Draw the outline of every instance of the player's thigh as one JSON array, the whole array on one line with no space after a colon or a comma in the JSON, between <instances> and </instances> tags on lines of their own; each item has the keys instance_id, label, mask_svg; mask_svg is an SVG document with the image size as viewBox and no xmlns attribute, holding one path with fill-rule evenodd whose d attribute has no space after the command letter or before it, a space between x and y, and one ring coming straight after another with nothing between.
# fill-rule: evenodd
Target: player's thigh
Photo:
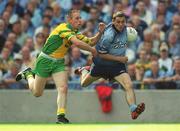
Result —
<instances>
[{"instance_id":1,"label":"player's thigh","mask_svg":"<svg viewBox=\"0 0 180 131\"><path fill-rule=\"evenodd\" d=\"M44 56L39 56L36 61L35 67L33 71L35 74L43 78L46 78L51 76L52 69L52 65L54 65L54 62L52 60L42 57Z\"/></svg>"},{"instance_id":2,"label":"player's thigh","mask_svg":"<svg viewBox=\"0 0 180 131\"><path fill-rule=\"evenodd\" d=\"M128 73L123 73L113 78L115 79L115 80L120 83L123 87L123 88L127 89L132 88L132 81Z\"/></svg>"},{"instance_id":3,"label":"player's thigh","mask_svg":"<svg viewBox=\"0 0 180 131\"><path fill-rule=\"evenodd\" d=\"M62 71L54 73L53 72L52 76L57 88L59 88L63 87L67 88L68 76L68 72L66 71Z\"/></svg>"},{"instance_id":4,"label":"player's thigh","mask_svg":"<svg viewBox=\"0 0 180 131\"><path fill-rule=\"evenodd\" d=\"M35 82L34 80L35 84L34 82L34 88L35 92L37 92L42 93L44 89L47 79L47 78L36 75L35 76Z\"/></svg>"}]
</instances>

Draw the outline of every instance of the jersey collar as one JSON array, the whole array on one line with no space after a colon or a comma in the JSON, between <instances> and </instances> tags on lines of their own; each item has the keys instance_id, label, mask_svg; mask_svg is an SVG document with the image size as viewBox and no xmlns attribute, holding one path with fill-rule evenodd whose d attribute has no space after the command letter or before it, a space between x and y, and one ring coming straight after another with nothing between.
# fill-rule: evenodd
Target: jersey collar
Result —
<instances>
[{"instance_id":1,"label":"jersey collar","mask_svg":"<svg viewBox=\"0 0 180 131\"><path fill-rule=\"evenodd\" d=\"M67 27L71 29L72 31L73 29L73 28L71 24L69 23L67 23Z\"/></svg>"},{"instance_id":2,"label":"jersey collar","mask_svg":"<svg viewBox=\"0 0 180 131\"><path fill-rule=\"evenodd\" d=\"M72 25L69 23L67 23L67 27L73 31L75 32L79 32L78 31L77 29L73 29Z\"/></svg>"}]
</instances>

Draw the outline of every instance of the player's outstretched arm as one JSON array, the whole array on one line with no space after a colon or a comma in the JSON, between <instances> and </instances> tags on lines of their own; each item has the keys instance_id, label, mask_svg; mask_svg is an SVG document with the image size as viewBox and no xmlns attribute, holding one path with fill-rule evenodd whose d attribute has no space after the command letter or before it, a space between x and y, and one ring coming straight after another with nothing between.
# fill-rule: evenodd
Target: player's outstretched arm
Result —
<instances>
[{"instance_id":1,"label":"player's outstretched arm","mask_svg":"<svg viewBox=\"0 0 180 131\"><path fill-rule=\"evenodd\" d=\"M91 42L91 46L97 45L96 44L100 38L104 31L106 26L105 24L101 22L100 24L99 22L99 27L98 32L95 34L96 35L90 38Z\"/></svg>"},{"instance_id":2,"label":"player's outstretched arm","mask_svg":"<svg viewBox=\"0 0 180 131\"><path fill-rule=\"evenodd\" d=\"M124 56L116 56L108 54L98 54L100 58L101 57L103 59L111 61L115 61L123 63L127 63L128 59L128 57Z\"/></svg>"},{"instance_id":3,"label":"player's outstretched arm","mask_svg":"<svg viewBox=\"0 0 180 131\"><path fill-rule=\"evenodd\" d=\"M94 57L95 55L96 57L97 53L96 49L92 47L84 42L78 39L74 36L70 38L70 40L73 44L74 45L83 50L85 50L91 52Z\"/></svg>"}]
</instances>

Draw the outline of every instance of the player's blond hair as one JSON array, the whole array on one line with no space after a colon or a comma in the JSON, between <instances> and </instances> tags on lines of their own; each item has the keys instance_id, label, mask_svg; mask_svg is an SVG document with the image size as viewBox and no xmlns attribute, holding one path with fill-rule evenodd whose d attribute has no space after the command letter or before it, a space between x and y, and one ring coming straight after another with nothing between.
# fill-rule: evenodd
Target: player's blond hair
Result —
<instances>
[{"instance_id":1,"label":"player's blond hair","mask_svg":"<svg viewBox=\"0 0 180 131\"><path fill-rule=\"evenodd\" d=\"M116 12L114 13L112 19L113 17L113 21L116 17L122 17L126 18L125 14L121 11Z\"/></svg>"},{"instance_id":2,"label":"player's blond hair","mask_svg":"<svg viewBox=\"0 0 180 131\"><path fill-rule=\"evenodd\" d=\"M73 14L76 13L80 13L80 10L72 9L67 13L67 17L72 18Z\"/></svg>"}]
</instances>

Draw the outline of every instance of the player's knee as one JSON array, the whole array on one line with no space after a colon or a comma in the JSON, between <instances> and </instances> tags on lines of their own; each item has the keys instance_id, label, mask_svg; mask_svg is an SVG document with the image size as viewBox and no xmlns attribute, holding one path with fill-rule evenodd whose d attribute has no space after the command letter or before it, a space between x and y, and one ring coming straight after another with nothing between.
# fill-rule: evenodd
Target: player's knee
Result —
<instances>
[{"instance_id":1,"label":"player's knee","mask_svg":"<svg viewBox=\"0 0 180 131\"><path fill-rule=\"evenodd\" d=\"M133 85L130 81L130 83L127 83L123 86L127 87L124 89L128 90L132 90L133 89Z\"/></svg>"},{"instance_id":2,"label":"player's knee","mask_svg":"<svg viewBox=\"0 0 180 131\"><path fill-rule=\"evenodd\" d=\"M68 86L66 85L59 87L59 91L62 93L67 93L68 90Z\"/></svg>"},{"instance_id":3,"label":"player's knee","mask_svg":"<svg viewBox=\"0 0 180 131\"><path fill-rule=\"evenodd\" d=\"M87 87L89 85L85 83L86 82L81 82L81 87Z\"/></svg>"},{"instance_id":4,"label":"player's knee","mask_svg":"<svg viewBox=\"0 0 180 131\"><path fill-rule=\"evenodd\" d=\"M38 97L42 96L43 92L43 90L40 90L35 89L31 90L31 91L33 95L33 96Z\"/></svg>"},{"instance_id":5,"label":"player's knee","mask_svg":"<svg viewBox=\"0 0 180 131\"><path fill-rule=\"evenodd\" d=\"M41 92L35 92L32 94L36 97L38 97L42 96L42 93Z\"/></svg>"}]
</instances>

